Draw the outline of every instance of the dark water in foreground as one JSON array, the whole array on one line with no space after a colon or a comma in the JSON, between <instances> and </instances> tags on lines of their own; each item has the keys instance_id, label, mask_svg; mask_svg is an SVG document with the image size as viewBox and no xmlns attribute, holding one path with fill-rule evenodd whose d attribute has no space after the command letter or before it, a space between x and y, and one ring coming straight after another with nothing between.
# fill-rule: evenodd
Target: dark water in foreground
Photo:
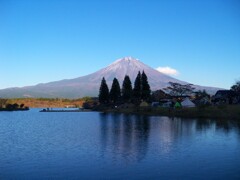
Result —
<instances>
[{"instance_id":1,"label":"dark water in foreground","mask_svg":"<svg viewBox=\"0 0 240 180\"><path fill-rule=\"evenodd\" d=\"M177 118L173 119L165 117L156 117L116 114L104 114L95 112L73 113L39 113L36 108L27 112L0 112L0 179L240 179L240 123L229 121L199 120L193 119L189 120Z\"/></svg>"}]
</instances>

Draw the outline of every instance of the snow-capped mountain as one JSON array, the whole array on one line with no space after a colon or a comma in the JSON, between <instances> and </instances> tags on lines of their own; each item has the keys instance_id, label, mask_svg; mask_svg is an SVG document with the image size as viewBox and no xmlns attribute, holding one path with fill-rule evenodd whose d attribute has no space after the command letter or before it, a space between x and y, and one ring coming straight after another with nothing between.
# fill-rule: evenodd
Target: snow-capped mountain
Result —
<instances>
[{"instance_id":1,"label":"snow-capped mountain","mask_svg":"<svg viewBox=\"0 0 240 180\"><path fill-rule=\"evenodd\" d=\"M19 88L9 88L0 90L0 97L5 97L9 98L18 97L48 97L71 98L77 98L87 96L97 96L99 92L99 89L102 78L105 77L106 81L110 89L114 76L118 79L120 84L121 85L125 75L129 75L133 85L138 72L139 71L144 71L148 77L148 80L152 90L156 90L161 89L168 86L168 82L177 82L182 84L186 84L188 82L181 81L172 77L166 75L146 65L140 61L132 57L125 57L117 60L108 66L94 73L88 75L73 79L63 80L41 84ZM195 85L196 89L202 90L205 89L212 94L216 92L219 88L199 86Z\"/></svg>"},{"instance_id":2,"label":"snow-capped mountain","mask_svg":"<svg viewBox=\"0 0 240 180\"><path fill-rule=\"evenodd\" d=\"M91 75L97 76L95 75L97 74L101 77L105 77L106 81L110 83L107 84L111 84L113 78L116 76L120 83L121 83L126 75L130 75L129 76L131 80L133 84L138 71L144 71L148 77L149 82L152 89L152 90L156 90L167 86L169 81L177 82L182 83L187 83L182 81L181 81L166 75L150 67L138 60L132 57L124 57L126 58L119 59L117 60L107 67Z\"/></svg>"}]
</instances>

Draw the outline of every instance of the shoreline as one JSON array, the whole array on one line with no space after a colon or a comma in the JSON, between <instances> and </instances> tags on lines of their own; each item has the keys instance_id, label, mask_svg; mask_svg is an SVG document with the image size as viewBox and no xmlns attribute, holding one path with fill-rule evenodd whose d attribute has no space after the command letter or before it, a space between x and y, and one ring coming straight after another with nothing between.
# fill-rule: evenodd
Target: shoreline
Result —
<instances>
[{"instance_id":1,"label":"shoreline","mask_svg":"<svg viewBox=\"0 0 240 180\"><path fill-rule=\"evenodd\" d=\"M43 109L38 112L90 112L93 110L87 109L81 109L77 108L79 109Z\"/></svg>"},{"instance_id":2,"label":"shoreline","mask_svg":"<svg viewBox=\"0 0 240 180\"><path fill-rule=\"evenodd\" d=\"M132 114L136 114L154 116L166 116L170 117L191 118L208 118L221 119L236 120L240 120L240 106L238 105L225 105L223 106L213 106L205 107L185 108L179 108L175 109L165 108L142 107L132 108L110 108L98 109L97 111L103 112L106 113L119 113Z\"/></svg>"},{"instance_id":3,"label":"shoreline","mask_svg":"<svg viewBox=\"0 0 240 180\"><path fill-rule=\"evenodd\" d=\"M22 108L12 109L4 108L0 108L0 111L28 111L30 109L28 108Z\"/></svg>"}]
</instances>

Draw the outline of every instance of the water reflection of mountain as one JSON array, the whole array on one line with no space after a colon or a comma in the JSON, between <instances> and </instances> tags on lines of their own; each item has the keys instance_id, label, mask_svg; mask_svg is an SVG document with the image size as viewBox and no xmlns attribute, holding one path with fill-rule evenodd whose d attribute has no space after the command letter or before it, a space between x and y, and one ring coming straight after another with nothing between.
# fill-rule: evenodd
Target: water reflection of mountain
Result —
<instances>
[{"instance_id":1,"label":"water reflection of mountain","mask_svg":"<svg viewBox=\"0 0 240 180\"><path fill-rule=\"evenodd\" d=\"M108 114L100 113L100 134L102 149L102 153L103 157L106 152L113 155L111 157L117 160L121 158L127 161L140 161L144 159L148 152L154 153L158 153L160 155L166 155L172 152L174 148L178 148L178 144L182 144L181 140L185 140L191 138L194 142L195 135L200 132L211 131L220 131L225 130L222 132L227 133L234 128L237 128L238 132L240 127L238 122L237 124L230 121L218 121L203 119L188 119L174 118L151 116L130 115L118 114ZM155 143L154 147L150 146Z\"/></svg>"},{"instance_id":2,"label":"water reflection of mountain","mask_svg":"<svg viewBox=\"0 0 240 180\"><path fill-rule=\"evenodd\" d=\"M151 136L152 141L158 142L155 146L153 151L151 152L156 153L160 155L164 155L164 156L172 152L177 146L179 142L183 143L179 140L184 139L192 138L195 131L195 121L185 121L179 118L159 117L156 116L151 118L152 123L150 124L155 128L150 128L152 129Z\"/></svg>"},{"instance_id":3,"label":"water reflection of mountain","mask_svg":"<svg viewBox=\"0 0 240 180\"><path fill-rule=\"evenodd\" d=\"M148 143L150 128L150 121L148 116L122 115L124 114L100 114L101 119L100 134L103 153L106 151L112 151L114 158L119 158L123 157L125 160L130 161L135 160L139 161L143 159L147 152L148 148Z\"/></svg>"}]
</instances>

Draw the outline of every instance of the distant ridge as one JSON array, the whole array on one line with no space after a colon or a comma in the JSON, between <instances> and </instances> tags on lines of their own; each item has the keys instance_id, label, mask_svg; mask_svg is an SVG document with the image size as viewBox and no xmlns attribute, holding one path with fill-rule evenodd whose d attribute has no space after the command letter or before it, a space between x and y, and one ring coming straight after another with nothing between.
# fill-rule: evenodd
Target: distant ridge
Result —
<instances>
[{"instance_id":1,"label":"distant ridge","mask_svg":"<svg viewBox=\"0 0 240 180\"><path fill-rule=\"evenodd\" d=\"M73 79L63 80L52 82L40 84L33 86L29 86L18 88L9 88L0 90L0 97L10 98L33 97L59 98L78 98L86 96L98 96L99 91L99 87L103 76L104 76L110 89L113 78L116 77L119 81L121 86L125 75L129 75L133 85L138 71L144 71L148 77L148 80L152 90L156 90L161 89L168 86L168 82L170 81L179 83L184 84L189 83L184 81L179 80L164 74L150 67L143 63L139 60L132 57L125 57L117 60L108 66L94 73L84 76ZM201 90L205 89L208 93L213 94L221 88L200 86L198 85L193 85L197 90Z\"/></svg>"}]
</instances>

